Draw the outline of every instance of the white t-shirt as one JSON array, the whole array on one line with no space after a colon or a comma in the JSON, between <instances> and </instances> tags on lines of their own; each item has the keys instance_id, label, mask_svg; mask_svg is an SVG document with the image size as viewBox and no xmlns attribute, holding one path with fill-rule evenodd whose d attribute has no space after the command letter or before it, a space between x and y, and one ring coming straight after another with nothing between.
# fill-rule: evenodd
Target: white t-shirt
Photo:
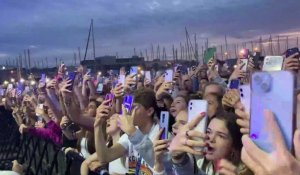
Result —
<instances>
[{"instance_id":1,"label":"white t-shirt","mask_svg":"<svg viewBox=\"0 0 300 175\"><path fill-rule=\"evenodd\" d=\"M124 167L123 163L121 162L121 158L120 158L118 159L117 159L109 163L109 174L124 174L128 172L128 167ZM125 166L126 165L128 165L128 158L126 158Z\"/></svg>"},{"instance_id":2,"label":"white t-shirt","mask_svg":"<svg viewBox=\"0 0 300 175\"><path fill-rule=\"evenodd\" d=\"M88 152L87 139L88 138L84 137L81 139L80 145L81 147L80 151L84 158L87 159L90 155L89 150Z\"/></svg>"},{"instance_id":3,"label":"white t-shirt","mask_svg":"<svg viewBox=\"0 0 300 175\"><path fill-rule=\"evenodd\" d=\"M0 171L0 175L21 175L19 173L12 171Z\"/></svg>"},{"instance_id":4,"label":"white t-shirt","mask_svg":"<svg viewBox=\"0 0 300 175\"><path fill-rule=\"evenodd\" d=\"M129 140L127 134L123 134L119 140L118 143L120 143L127 151L128 162L128 166L129 170L128 173L132 173L134 174L136 170L136 166L140 157L139 153L133 148L133 146ZM153 173L152 168L147 164L143 158L141 158L141 163L139 171L139 175L152 175ZM148 135L147 135L149 139L153 142L159 131L159 125L157 124L155 125L153 125Z\"/></svg>"}]
</instances>

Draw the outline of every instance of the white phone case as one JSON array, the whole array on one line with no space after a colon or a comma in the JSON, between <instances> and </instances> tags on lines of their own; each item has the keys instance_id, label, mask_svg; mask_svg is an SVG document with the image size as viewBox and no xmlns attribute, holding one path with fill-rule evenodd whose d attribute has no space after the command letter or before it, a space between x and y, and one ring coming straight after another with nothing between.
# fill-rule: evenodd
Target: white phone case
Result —
<instances>
[{"instance_id":1,"label":"white phone case","mask_svg":"<svg viewBox=\"0 0 300 175\"><path fill-rule=\"evenodd\" d=\"M240 66L242 66L241 70L246 72L247 71L248 63L248 59L242 58L244 59L240 59L240 64L239 62Z\"/></svg>"},{"instance_id":2,"label":"white phone case","mask_svg":"<svg viewBox=\"0 0 300 175\"><path fill-rule=\"evenodd\" d=\"M145 71L145 78L150 81L152 80L151 77L151 72L149 71Z\"/></svg>"},{"instance_id":3,"label":"white phone case","mask_svg":"<svg viewBox=\"0 0 300 175\"><path fill-rule=\"evenodd\" d=\"M173 80L173 70L169 69L170 70L166 70L165 77L165 81L168 82L172 82Z\"/></svg>"},{"instance_id":4,"label":"white phone case","mask_svg":"<svg viewBox=\"0 0 300 175\"><path fill-rule=\"evenodd\" d=\"M188 106L188 122L192 121L194 119L202 113L205 112L207 114L208 102L205 100L190 100ZM208 116L206 115L199 123L194 129L200 132L205 133L206 133L207 124L208 118ZM198 150L202 150L203 149L195 148Z\"/></svg>"},{"instance_id":5,"label":"white phone case","mask_svg":"<svg viewBox=\"0 0 300 175\"><path fill-rule=\"evenodd\" d=\"M161 136L161 139L168 139L168 135L169 121L169 112L165 111L162 111L160 115L160 126L161 130L163 127L164 131Z\"/></svg>"},{"instance_id":6,"label":"white phone case","mask_svg":"<svg viewBox=\"0 0 300 175\"><path fill-rule=\"evenodd\" d=\"M250 109L251 95L251 89L250 85L240 85L239 88L240 92L240 96L241 102L244 106L247 113L250 113Z\"/></svg>"}]
</instances>

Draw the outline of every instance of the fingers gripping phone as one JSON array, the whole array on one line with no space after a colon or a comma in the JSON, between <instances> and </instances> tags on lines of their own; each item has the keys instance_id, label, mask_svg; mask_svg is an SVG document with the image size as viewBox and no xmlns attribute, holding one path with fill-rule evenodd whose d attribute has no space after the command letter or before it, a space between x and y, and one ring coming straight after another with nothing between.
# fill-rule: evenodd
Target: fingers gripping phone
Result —
<instances>
[{"instance_id":1,"label":"fingers gripping phone","mask_svg":"<svg viewBox=\"0 0 300 175\"><path fill-rule=\"evenodd\" d=\"M264 110L267 109L273 112L281 131L283 135L288 149L292 151L293 140L295 112L295 97L294 93L295 79L294 75L288 71L276 71L274 72L257 72L252 75L251 94L251 103L250 134L251 138L259 147L267 152L271 152L275 149L272 144L270 140L270 134L266 127L266 121L264 115Z\"/></svg>"},{"instance_id":2,"label":"fingers gripping phone","mask_svg":"<svg viewBox=\"0 0 300 175\"><path fill-rule=\"evenodd\" d=\"M188 106L188 122L190 122L191 121L202 113L205 112L207 115L208 103L206 100L190 100ZM199 123L195 128L194 130L196 130L202 133L206 133L207 124L208 118L206 115ZM195 149L200 151L203 149L201 148L197 148Z\"/></svg>"},{"instance_id":3,"label":"fingers gripping phone","mask_svg":"<svg viewBox=\"0 0 300 175\"><path fill-rule=\"evenodd\" d=\"M111 107L112 107L113 102L114 98L114 95L111 93L107 94L106 93L105 101L108 100L110 100L109 104L107 105Z\"/></svg>"},{"instance_id":4,"label":"fingers gripping phone","mask_svg":"<svg viewBox=\"0 0 300 175\"><path fill-rule=\"evenodd\" d=\"M263 66L262 70L265 71L278 71L282 70L283 62L284 60L282 56L266 56L264 60Z\"/></svg>"},{"instance_id":5,"label":"fingers gripping phone","mask_svg":"<svg viewBox=\"0 0 300 175\"><path fill-rule=\"evenodd\" d=\"M239 60L240 68L241 70L246 72L247 71L248 63L249 60L245 58L243 58Z\"/></svg>"},{"instance_id":6,"label":"fingers gripping phone","mask_svg":"<svg viewBox=\"0 0 300 175\"><path fill-rule=\"evenodd\" d=\"M165 111L162 111L160 114L160 128L163 129L163 132L160 138L162 140L168 139L168 135L169 121L169 112Z\"/></svg>"}]
</instances>

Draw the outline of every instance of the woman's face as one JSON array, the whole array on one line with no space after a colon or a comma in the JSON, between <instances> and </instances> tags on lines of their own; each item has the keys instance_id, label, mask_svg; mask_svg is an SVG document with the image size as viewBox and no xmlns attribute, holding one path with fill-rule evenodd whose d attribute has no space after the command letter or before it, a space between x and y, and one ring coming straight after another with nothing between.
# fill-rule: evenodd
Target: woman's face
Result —
<instances>
[{"instance_id":1,"label":"woman's face","mask_svg":"<svg viewBox=\"0 0 300 175\"><path fill-rule=\"evenodd\" d=\"M205 101L206 99L208 103L208 107L207 114L209 118L210 116L210 118L214 116L216 113L218 109L219 105L219 103L216 97L212 95L208 94L210 95L206 95L204 98Z\"/></svg>"},{"instance_id":2,"label":"woman's face","mask_svg":"<svg viewBox=\"0 0 300 175\"><path fill-rule=\"evenodd\" d=\"M207 129L207 134L208 138L207 143L208 147L206 155L206 159L210 161L217 161L224 158L229 158L233 150L232 144L233 144L232 138L226 126L224 121L216 118L213 118L210 123Z\"/></svg>"},{"instance_id":3,"label":"woman's face","mask_svg":"<svg viewBox=\"0 0 300 175\"><path fill-rule=\"evenodd\" d=\"M96 113L97 107L95 102L92 101L88 104L87 111L89 115L90 116L95 117L96 115Z\"/></svg>"},{"instance_id":4,"label":"woman's face","mask_svg":"<svg viewBox=\"0 0 300 175\"><path fill-rule=\"evenodd\" d=\"M119 132L119 128L117 124L117 120L119 116L118 114L115 114L111 116L107 121L106 130L107 134L111 136L114 135L118 130Z\"/></svg>"},{"instance_id":5,"label":"woman's face","mask_svg":"<svg viewBox=\"0 0 300 175\"><path fill-rule=\"evenodd\" d=\"M171 105L170 112L172 116L176 117L180 111L185 110L187 109L187 105L185 99L182 97L176 97Z\"/></svg>"},{"instance_id":6,"label":"woman's face","mask_svg":"<svg viewBox=\"0 0 300 175\"><path fill-rule=\"evenodd\" d=\"M172 130L174 135L176 135L177 134L179 129L184 125L187 123L188 119L188 114L186 110L182 110L184 111L180 111L176 117L175 119L176 121L172 126Z\"/></svg>"}]
</instances>

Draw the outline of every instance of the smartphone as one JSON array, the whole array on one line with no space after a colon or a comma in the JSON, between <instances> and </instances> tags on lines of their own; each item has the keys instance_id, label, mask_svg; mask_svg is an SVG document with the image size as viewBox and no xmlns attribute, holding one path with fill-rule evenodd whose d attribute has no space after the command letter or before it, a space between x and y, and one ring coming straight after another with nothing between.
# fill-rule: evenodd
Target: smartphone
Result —
<instances>
[{"instance_id":1,"label":"smartphone","mask_svg":"<svg viewBox=\"0 0 300 175\"><path fill-rule=\"evenodd\" d=\"M13 88L13 84L9 83L11 84L8 84L7 89L8 90L12 90Z\"/></svg>"},{"instance_id":2,"label":"smartphone","mask_svg":"<svg viewBox=\"0 0 300 175\"><path fill-rule=\"evenodd\" d=\"M160 129L163 129L163 132L160 138L160 140L163 140L168 139L168 135L169 121L169 112L165 111L161 111L160 116Z\"/></svg>"},{"instance_id":3,"label":"smartphone","mask_svg":"<svg viewBox=\"0 0 300 175\"><path fill-rule=\"evenodd\" d=\"M168 82L173 82L173 70L172 69L168 69L167 71L166 69L165 76L165 81Z\"/></svg>"},{"instance_id":4,"label":"smartphone","mask_svg":"<svg viewBox=\"0 0 300 175\"><path fill-rule=\"evenodd\" d=\"M238 79L234 79L230 81L230 83L229 88L232 89L239 89L240 84L240 80Z\"/></svg>"},{"instance_id":5,"label":"smartphone","mask_svg":"<svg viewBox=\"0 0 300 175\"><path fill-rule=\"evenodd\" d=\"M299 53L300 55L299 48L297 47L293 48L291 48L286 51L286 58L287 58L292 55L296 53L298 53L297 59L298 58L300 57Z\"/></svg>"},{"instance_id":6,"label":"smartphone","mask_svg":"<svg viewBox=\"0 0 300 175\"><path fill-rule=\"evenodd\" d=\"M250 113L250 108L251 104L250 106L251 98L251 86L249 85L241 85L238 87L240 91L240 96L241 102L244 106L245 107L245 111L248 113Z\"/></svg>"},{"instance_id":7,"label":"smartphone","mask_svg":"<svg viewBox=\"0 0 300 175\"><path fill-rule=\"evenodd\" d=\"M138 79L138 66L132 66L130 69L130 75L135 75L136 83ZM132 86L131 88L136 88L136 86Z\"/></svg>"},{"instance_id":8,"label":"smartphone","mask_svg":"<svg viewBox=\"0 0 300 175\"><path fill-rule=\"evenodd\" d=\"M246 72L247 71L248 63L249 60L245 58L243 58L239 60L239 63L241 70Z\"/></svg>"},{"instance_id":9,"label":"smartphone","mask_svg":"<svg viewBox=\"0 0 300 175\"><path fill-rule=\"evenodd\" d=\"M97 86L96 91L99 95L100 94L103 92L104 87L103 83L99 82Z\"/></svg>"},{"instance_id":10,"label":"smartphone","mask_svg":"<svg viewBox=\"0 0 300 175\"><path fill-rule=\"evenodd\" d=\"M111 100L109 104L110 107L112 107L114 96L112 93L108 93L110 94L106 94L105 100Z\"/></svg>"},{"instance_id":11,"label":"smartphone","mask_svg":"<svg viewBox=\"0 0 300 175\"><path fill-rule=\"evenodd\" d=\"M145 71L145 78L150 81L152 81L151 74L151 72L149 71Z\"/></svg>"},{"instance_id":12,"label":"smartphone","mask_svg":"<svg viewBox=\"0 0 300 175\"><path fill-rule=\"evenodd\" d=\"M284 59L282 56L266 56L264 60L263 66L262 70L265 71L278 71L282 70L283 63Z\"/></svg>"},{"instance_id":13,"label":"smartphone","mask_svg":"<svg viewBox=\"0 0 300 175\"><path fill-rule=\"evenodd\" d=\"M46 74L43 73L41 76L41 83L46 83Z\"/></svg>"},{"instance_id":14,"label":"smartphone","mask_svg":"<svg viewBox=\"0 0 300 175\"><path fill-rule=\"evenodd\" d=\"M128 113L131 113L132 108L134 100L134 96L132 95L126 95L124 98L123 104Z\"/></svg>"},{"instance_id":15,"label":"smartphone","mask_svg":"<svg viewBox=\"0 0 300 175\"><path fill-rule=\"evenodd\" d=\"M125 85L125 79L126 79L125 75L120 74L119 76L118 83L119 84Z\"/></svg>"},{"instance_id":16,"label":"smartphone","mask_svg":"<svg viewBox=\"0 0 300 175\"><path fill-rule=\"evenodd\" d=\"M20 82L18 82L18 86L16 92L18 96L21 96L23 92L25 89L24 84Z\"/></svg>"},{"instance_id":17,"label":"smartphone","mask_svg":"<svg viewBox=\"0 0 300 175\"><path fill-rule=\"evenodd\" d=\"M67 90L72 90L73 88L74 81L76 77L77 73L78 72L70 72L68 75L70 81L71 79L71 86L67 88L69 89Z\"/></svg>"},{"instance_id":18,"label":"smartphone","mask_svg":"<svg viewBox=\"0 0 300 175\"><path fill-rule=\"evenodd\" d=\"M205 112L207 115L208 103L206 100L190 100L188 104L188 122L192 121L195 118L201 113ZM207 124L208 120L208 118L206 115L199 123L195 128L195 130L200 131L198 132L206 133ZM202 149L197 148L196 149L200 151Z\"/></svg>"},{"instance_id":19,"label":"smartphone","mask_svg":"<svg viewBox=\"0 0 300 175\"><path fill-rule=\"evenodd\" d=\"M200 81L199 83L199 78L197 76L193 76L195 77L192 77L192 89L193 93L195 93L199 91Z\"/></svg>"},{"instance_id":20,"label":"smartphone","mask_svg":"<svg viewBox=\"0 0 300 175\"><path fill-rule=\"evenodd\" d=\"M91 69L87 69L87 74L91 74Z\"/></svg>"},{"instance_id":21,"label":"smartphone","mask_svg":"<svg viewBox=\"0 0 300 175\"><path fill-rule=\"evenodd\" d=\"M295 120L295 96L294 92L295 84L295 77L291 72L287 71L275 71L273 72L257 72L252 75L251 82L251 106L250 129L250 137L260 148L269 153L275 150L274 146L270 140L270 135L266 127L266 121L264 115L264 110L267 109L273 112L279 126L284 137L286 145L288 150L292 151L293 139L294 128Z\"/></svg>"}]
</instances>

